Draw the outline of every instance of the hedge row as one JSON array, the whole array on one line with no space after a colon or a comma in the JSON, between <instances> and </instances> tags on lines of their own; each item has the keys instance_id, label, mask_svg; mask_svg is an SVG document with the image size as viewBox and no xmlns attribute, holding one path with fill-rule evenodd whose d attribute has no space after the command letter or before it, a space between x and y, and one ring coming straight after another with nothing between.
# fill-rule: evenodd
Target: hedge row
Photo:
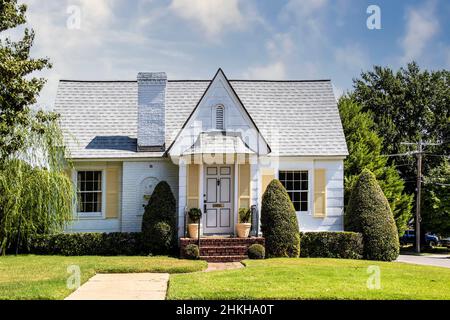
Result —
<instances>
[{"instance_id":1,"label":"hedge row","mask_svg":"<svg viewBox=\"0 0 450 320\"><path fill-rule=\"evenodd\" d=\"M35 238L29 242L29 251L33 254L58 255L74 256L89 255L103 255L107 256L120 255L145 255L150 254L143 248L142 233L124 233L117 232L113 233L69 233L41 236Z\"/></svg>"},{"instance_id":2,"label":"hedge row","mask_svg":"<svg viewBox=\"0 0 450 320\"><path fill-rule=\"evenodd\" d=\"M301 248L300 257L342 258L347 259L362 259L364 250L363 245L363 238L360 233L348 232L307 232L305 233L301 233Z\"/></svg>"}]
</instances>

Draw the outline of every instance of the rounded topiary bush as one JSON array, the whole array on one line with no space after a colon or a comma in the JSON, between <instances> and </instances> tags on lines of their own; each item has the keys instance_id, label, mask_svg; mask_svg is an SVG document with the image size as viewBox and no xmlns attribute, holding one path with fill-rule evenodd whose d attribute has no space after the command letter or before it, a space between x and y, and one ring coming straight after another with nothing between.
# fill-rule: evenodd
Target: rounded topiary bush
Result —
<instances>
[{"instance_id":1,"label":"rounded topiary bush","mask_svg":"<svg viewBox=\"0 0 450 320\"><path fill-rule=\"evenodd\" d=\"M257 244L253 244L248 248L248 252L247 253L249 258L252 259L264 259L265 257L265 249L263 245Z\"/></svg>"},{"instance_id":2,"label":"rounded topiary bush","mask_svg":"<svg viewBox=\"0 0 450 320\"><path fill-rule=\"evenodd\" d=\"M393 215L390 206L373 173L366 169L360 175L353 188L345 216L345 229L348 231L360 232L363 236L364 248L364 258L371 260L393 261L399 256L399 241L397 229Z\"/></svg>"},{"instance_id":3,"label":"rounded topiary bush","mask_svg":"<svg viewBox=\"0 0 450 320\"><path fill-rule=\"evenodd\" d=\"M298 257L300 253L300 240L299 227L294 206L291 201L288 194L282 184L275 179L271 181L262 197L261 220L261 229L265 240L267 257Z\"/></svg>"},{"instance_id":4,"label":"rounded topiary bush","mask_svg":"<svg viewBox=\"0 0 450 320\"><path fill-rule=\"evenodd\" d=\"M143 243L146 249L152 253L159 254L165 254L173 251L176 245L176 200L168 183L164 181L158 183L153 192L146 207L142 222L142 229Z\"/></svg>"},{"instance_id":5,"label":"rounded topiary bush","mask_svg":"<svg viewBox=\"0 0 450 320\"><path fill-rule=\"evenodd\" d=\"M195 259L193 260L199 259L200 254L198 245L193 244L189 244L185 247L184 252L184 256L189 259Z\"/></svg>"}]
</instances>

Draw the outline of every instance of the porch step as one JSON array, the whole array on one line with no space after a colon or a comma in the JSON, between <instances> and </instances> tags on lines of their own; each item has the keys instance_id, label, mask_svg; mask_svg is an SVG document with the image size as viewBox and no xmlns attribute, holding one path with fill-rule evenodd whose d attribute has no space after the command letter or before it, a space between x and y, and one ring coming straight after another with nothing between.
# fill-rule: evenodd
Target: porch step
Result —
<instances>
[{"instance_id":1,"label":"porch step","mask_svg":"<svg viewBox=\"0 0 450 320\"><path fill-rule=\"evenodd\" d=\"M258 244L265 245L265 239L261 237L238 238L226 237L204 237L200 239L200 258L209 262L237 262L248 258L247 253L248 247L253 244ZM198 239L184 238L180 238L180 256L184 257L185 249L187 245L192 244L198 245Z\"/></svg>"},{"instance_id":2,"label":"porch step","mask_svg":"<svg viewBox=\"0 0 450 320\"><path fill-rule=\"evenodd\" d=\"M243 256L247 254L247 251L248 247L242 245L238 246L234 245L232 246L201 246L200 249L200 255L203 256L233 256L238 255Z\"/></svg>"},{"instance_id":3,"label":"porch step","mask_svg":"<svg viewBox=\"0 0 450 320\"><path fill-rule=\"evenodd\" d=\"M246 259L249 257L246 255L228 255L224 256L200 256L200 259L209 262L238 262Z\"/></svg>"}]
</instances>

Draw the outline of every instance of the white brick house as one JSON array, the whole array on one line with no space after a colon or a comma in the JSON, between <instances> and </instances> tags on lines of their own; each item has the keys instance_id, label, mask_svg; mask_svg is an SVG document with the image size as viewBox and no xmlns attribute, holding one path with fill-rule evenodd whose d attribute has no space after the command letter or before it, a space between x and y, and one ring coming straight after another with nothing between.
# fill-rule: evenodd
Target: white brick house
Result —
<instances>
[{"instance_id":1,"label":"white brick house","mask_svg":"<svg viewBox=\"0 0 450 320\"><path fill-rule=\"evenodd\" d=\"M204 211L201 230L202 234L234 234L238 208L254 206L259 210L263 192L271 179L278 178L286 188L296 209L301 231L343 231L343 160L348 154L342 127L331 83L327 80L300 81L228 80L220 68L212 80L167 80L165 73L139 73L136 81L82 81L60 80L55 107L62 117L62 125L74 165L72 177L78 191L78 206L68 230L74 232L96 231L109 232L117 231L127 232L140 231L144 205L158 182L164 180L168 182L177 200L179 235L184 235L184 214L188 208L197 207Z\"/></svg>"}]
</instances>

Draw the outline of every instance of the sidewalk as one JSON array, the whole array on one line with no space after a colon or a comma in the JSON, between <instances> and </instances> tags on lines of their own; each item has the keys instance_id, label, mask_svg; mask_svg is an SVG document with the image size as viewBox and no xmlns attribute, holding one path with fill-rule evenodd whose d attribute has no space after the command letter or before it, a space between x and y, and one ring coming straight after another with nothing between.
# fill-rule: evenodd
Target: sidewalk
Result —
<instances>
[{"instance_id":1,"label":"sidewalk","mask_svg":"<svg viewBox=\"0 0 450 320\"><path fill-rule=\"evenodd\" d=\"M422 265L426 265L450 268L450 259L449 255L426 255L422 256L412 255L400 255L396 261L401 262Z\"/></svg>"},{"instance_id":2,"label":"sidewalk","mask_svg":"<svg viewBox=\"0 0 450 320\"><path fill-rule=\"evenodd\" d=\"M66 298L65 300L163 300L165 299L169 277L169 273L130 273L126 274L98 274L89 279L88 281Z\"/></svg>"}]
</instances>

